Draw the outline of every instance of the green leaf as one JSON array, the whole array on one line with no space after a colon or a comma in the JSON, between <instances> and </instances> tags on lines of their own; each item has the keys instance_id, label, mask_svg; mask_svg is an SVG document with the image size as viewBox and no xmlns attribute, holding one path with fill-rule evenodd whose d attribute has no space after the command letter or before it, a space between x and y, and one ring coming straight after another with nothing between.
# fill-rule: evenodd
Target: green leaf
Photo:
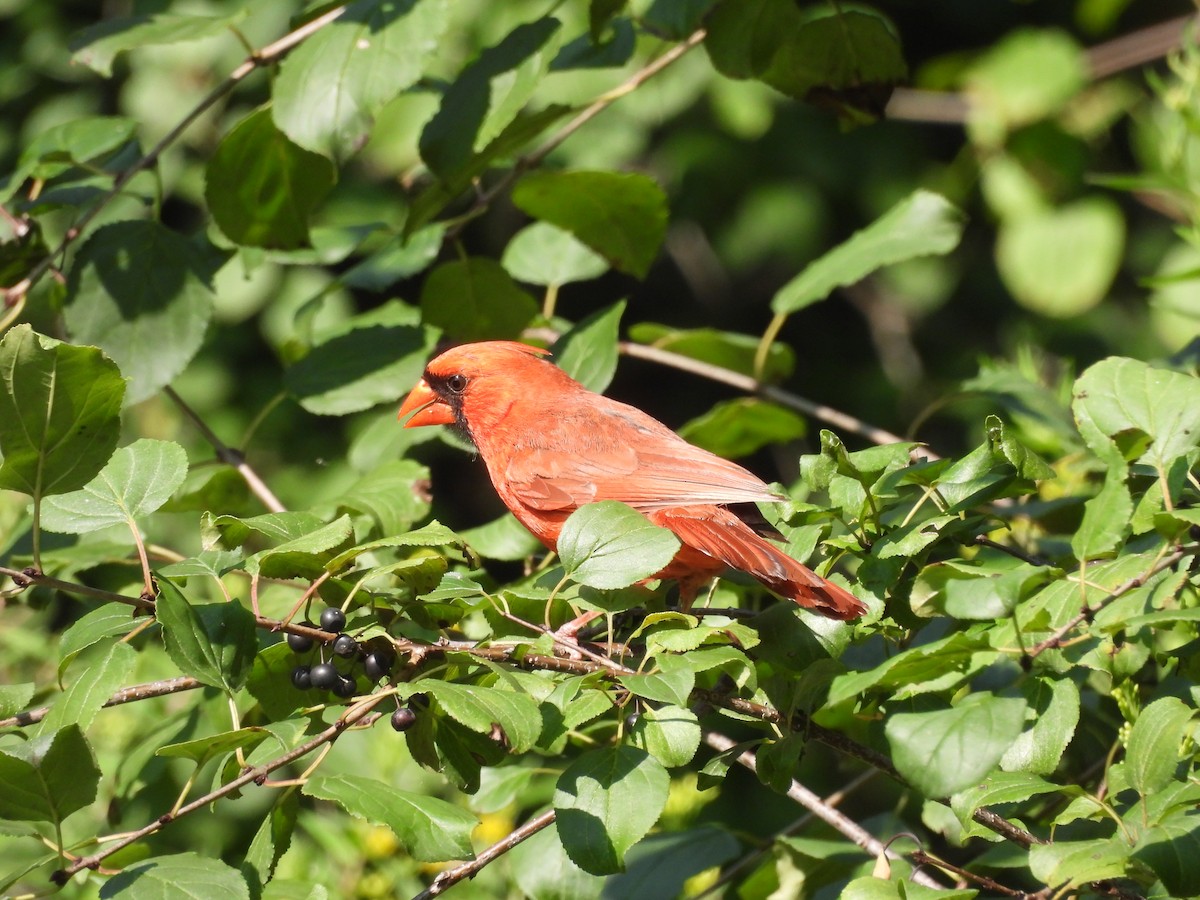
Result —
<instances>
[{"instance_id":1,"label":"green leaf","mask_svg":"<svg viewBox=\"0 0 1200 900\"><path fill-rule=\"evenodd\" d=\"M1130 852L1129 847L1117 837L1107 840L1056 841L1048 844L1034 844L1029 851L1029 867L1035 877L1042 883L1054 886L1058 889L1067 889L1093 882L1122 877L1126 874Z\"/></svg>"},{"instance_id":2,"label":"green leaf","mask_svg":"<svg viewBox=\"0 0 1200 900\"><path fill-rule=\"evenodd\" d=\"M249 727L233 731L219 733L188 741L162 746L155 751L156 755L164 757L181 758L191 760L199 768L210 760L239 749L253 748L270 736L270 732L258 727Z\"/></svg>"},{"instance_id":3,"label":"green leaf","mask_svg":"<svg viewBox=\"0 0 1200 900\"><path fill-rule=\"evenodd\" d=\"M546 222L534 222L524 228L513 237L504 250L501 263L514 279L530 284L558 286L574 282L590 280L604 274L610 267L604 259L568 232Z\"/></svg>"},{"instance_id":4,"label":"green leaf","mask_svg":"<svg viewBox=\"0 0 1200 900\"><path fill-rule=\"evenodd\" d=\"M436 521L434 521L418 529L399 535L394 535L357 545L332 558L327 564L328 571L337 572L363 553L383 548L461 546L464 539Z\"/></svg>"},{"instance_id":5,"label":"green leaf","mask_svg":"<svg viewBox=\"0 0 1200 900\"><path fill-rule=\"evenodd\" d=\"M273 578L316 578L328 571L326 567L336 551L353 538L353 527L349 515L342 515L334 521L302 534L275 547L254 554L246 560L246 570L251 573Z\"/></svg>"},{"instance_id":6,"label":"green leaf","mask_svg":"<svg viewBox=\"0 0 1200 900\"><path fill-rule=\"evenodd\" d=\"M1128 461L1149 463L1165 476L1178 458L1200 445L1200 378L1153 367L1141 361L1114 357L1092 365L1077 379L1074 389L1073 410L1081 435L1095 453L1107 462L1124 456L1122 449L1139 431L1146 439L1133 442L1135 458Z\"/></svg>"},{"instance_id":7,"label":"green leaf","mask_svg":"<svg viewBox=\"0 0 1200 900\"><path fill-rule=\"evenodd\" d=\"M645 750L663 765L670 768L686 765L692 761L699 747L701 736L701 729L696 714L686 707L674 705L665 705L661 707L647 709L640 714L630 734L631 744Z\"/></svg>"},{"instance_id":8,"label":"green leaf","mask_svg":"<svg viewBox=\"0 0 1200 900\"><path fill-rule=\"evenodd\" d=\"M1138 715L1129 734L1126 747L1126 769L1130 785L1145 797L1165 787L1174 777L1184 736L1195 711L1175 697L1163 697L1147 705Z\"/></svg>"},{"instance_id":9,"label":"green leaf","mask_svg":"<svg viewBox=\"0 0 1200 900\"><path fill-rule=\"evenodd\" d=\"M627 871L606 879L604 895L625 900L659 900L663 898L688 896L684 883L692 877L736 859L742 852L742 846L734 835L715 824L705 824L698 827L649 835L630 850L627 856Z\"/></svg>"},{"instance_id":10,"label":"green leaf","mask_svg":"<svg viewBox=\"0 0 1200 900\"><path fill-rule=\"evenodd\" d=\"M156 615L162 627L167 653L182 672L196 678L203 683L231 693L241 687L247 677L257 649L257 637L252 613L235 601L193 606L173 583L165 579L159 579L160 592L156 603Z\"/></svg>"},{"instance_id":11,"label":"green leaf","mask_svg":"<svg viewBox=\"0 0 1200 900\"><path fill-rule=\"evenodd\" d=\"M34 682L25 683L0 685L0 718L10 718L25 709L32 698L36 687Z\"/></svg>"},{"instance_id":12,"label":"green leaf","mask_svg":"<svg viewBox=\"0 0 1200 900\"><path fill-rule=\"evenodd\" d=\"M1113 200L1099 196L1082 199L1056 209L1042 209L1001 222L996 248L996 262L1002 279L1015 298L1028 309L1045 316L1065 319L1081 315L1099 304L1110 288L1124 254L1125 226L1123 213Z\"/></svg>"},{"instance_id":13,"label":"green leaf","mask_svg":"<svg viewBox=\"0 0 1200 900\"><path fill-rule=\"evenodd\" d=\"M988 441L994 453L1012 465L1020 478L1037 481L1056 477L1054 470L1035 453L1019 441L997 416L991 414L984 420Z\"/></svg>"},{"instance_id":14,"label":"green leaf","mask_svg":"<svg viewBox=\"0 0 1200 900\"><path fill-rule=\"evenodd\" d=\"M617 500L586 504L571 514L565 522L558 540L558 552L567 574L582 584L601 589L609 589L625 587L655 574L668 564L680 547L679 540L669 530L653 525L641 514Z\"/></svg>"},{"instance_id":15,"label":"green leaf","mask_svg":"<svg viewBox=\"0 0 1200 900\"><path fill-rule=\"evenodd\" d=\"M424 323L441 328L449 336L464 341L498 338L516 338L537 314L538 308L533 298L518 286L501 266L493 260L480 257L441 264L428 275L422 290L420 302Z\"/></svg>"},{"instance_id":16,"label":"green leaf","mask_svg":"<svg viewBox=\"0 0 1200 900\"><path fill-rule=\"evenodd\" d=\"M0 338L0 464L0 488L24 492L37 498L80 488L99 472L116 447L120 429L120 411L125 385L116 366L96 348L67 345L33 332L29 325L17 325Z\"/></svg>"},{"instance_id":17,"label":"green leaf","mask_svg":"<svg viewBox=\"0 0 1200 900\"><path fill-rule=\"evenodd\" d=\"M384 105L417 82L440 47L440 39L448 24L450 4L444 0L359 0L350 4L337 20L313 34L288 55L281 66L273 88L273 113L277 126L297 144L339 162L354 154L369 138L374 118Z\"/></svg>"},{"instance_id":18,"label":"green leaf","mask_svg":"<svg viewBox=\"0 0 1200 900\"><path fill-rule=\"evenodd\" d=\"M92 750L78 725L70 724L57 731L43 734L23 744L12 744L0 749L0 782L6 786L0 793L0 819L58 824L70 814L92 803L96 796L100 775Z\"/></svg>"},{"instance_id":19,"label":"green leaf","mask_svg":"<svg viewBox=\"0 0 1200 900\"><path fill-rule=\"evenodd\" d=\"M417 230L412 235L397 234L386 245L355 265L341 277L342 283L348 286L381 292L399 281L423 271L435 260L442 245L445 229L438 224Z\"/></svg>"},{"instance_id":20,"label":"green leaf","mask_svg":"<svg viewBox=\"0 0 1200 900\"><path fill-rule=\"evenodd\" d=\"M421 158L442 181L453 182L469 165L474 151L493 140L514 120L536 88L548 65L553 48L545 47L562 25L550 16L533 22L518 25L497 44L482 51L477 59L467 66L447 90L437 111L422 131L419 143Z\"/></svg>"},{"instance_id":21,"label":"green leaf","mask_svg":"<svg viewBox=\"0 0 1200 900\"><path fill-rule=\"evenodd\" d=\"M807 431L806 421L799 414L777 404L751 397L719 402L705 414L684 424L679 430L679 434L690 442L720 456L733 459L749 455L766 446L788 443L804 436Z\"/></svg>"},{"instance_id":22,"label":"green leaf","mask_svg":"<svg viewBox=\"0 0 1200 900\"><path fill-rule=\"evenodd\" d=\"M259 886L267 884L274 876L277 864L290 845L298 816L300 801L299 793L286 790L277 802L269 811L252 840L242 867L243 873L248 875L252 872L257 878Z\"/></svg>"},{"instance_id":23,"label":"green leaf","mask_svg":"<svg viewBox=\"0 0 1200 900\"><path fill-rule=\"evenodd\" d=\"M231 26L246 16L248 10L240 9L231 15L217 17L161 13L106 19L83 29L72 36L68 45L72 53L72 62L84 64L105 78L111 77L113 60L121 53L147 46L171 44L197 41L231 32Z\"/></svg>"},{"instance_id":24,"label":"green leaf","mask_svg":"<svg viewBox=\"0 0 1200 900\"><path fill-rule=\"evenodd\" d=\"M583 871L568 856L558 832L558 823L554 823L516 846L509 854L513 881L520 891L531 900L598 900L607 880Z\"/></svg>"},{"instance_id":25,"label":"green leaf","mask_svg":"<svg viewBox=\"0 0 1200 900\"><path fill-rule=\"evenodd\" d=\"M1052 774L1057 768L1064 752L1074 736L1079 721L1081 700L1079 689L1069 678L1055 678L1046 677L1029 680L1021 688L1035 717L1030 728L1024 731L1007 750L1001 760L1001 767L1008 771L1020 771L1046 775Z\"/></svg>"},{"instance_id":26,"label":"green leaf","mask_svg":"<svg viewBox=\"0 0 1200 900\"><path fill-rule=\"evenodd\" d=\"M906 77L907 71L895 29L887 19L872 9L817 6L802 10L786 0L724 0L707 16L706 48L716 70L730 78L757 78L789 96L837 109L852 122L874 119L881 115L892 86Z\"/></svg>"},{"instance_id":27,"label":"green leaf","mask_svg":"<svg viewBox=\"0 0 1200 900\"><path fill-rule=\"evenodd\" d=\"M319 415L343 415L368 409L378 404L398 401L420 376L436 342L435 330L420 325L415 310L397 301L391 301L376 309L346 320L321 336L321 342L285 372L284 385L306 410Z\"/></svg>"},{"instance_id":28,"label":"green leaf","mask_svg":"<svg viewBox=\"0 0 1200 900\"><path fill-rule=\"evenodd\" d=\"M188 465L185 450L175 442L141 439L116 451L98 475L80 490L50 498L43 506L42 526L49 531L71 534L81 534L124 523L137 534L137 520L159 509L183 482L187 475Z\"/></svg>"},{"instance_id":29,"label":"green leaf","mask_svg":"<svg viewBox=\"0 0 1200 900\"><path fill-rule=\"evenodd\" d=\"M977 783L951 797L951 808L963 823L968 822L978 808L1006 804L1024 804L1035 796L1055 792L1080 793L1081 789L1075 786L1064 789L1035 775L1021 772L992 772Z\"/></svg>"},{"instance_id":30,"label":"green leaf","mask_svg":"<svg viewBox=\"0 0 1200 900\"><path fill-rule=\"evenodd\" d=\"M231 515L209 516L202 526L206 549L210 549L218 543L229 548L241 547L254 535L258 535L270 541L281 542L296 540L323 527L325 522L313 513L305 511L289 511L281 513L269 513L247 518L241 518Z\"/></svg>"},{"instance_id":31,"label":"green leaf","mask_svg":"<svg viewBox=\"0 0 1200 900\"><path fill-rule=\"evenodd\" d=\"M835 288L854 284L881 268L921 256L947 254L958 245L966 220L961 211L940 195L919 189L860 232L813 262L777 292L771 304L775 314L789 315L829 296Z\"/></svg>"},{"instance_id":32,"label":"green leaf","mask_svg":"<svg viewBox=\"0 0 1200 900\"><path fill-rule=\"evenodd\" d=\"M1111 462L1106 470L1104 487L1084 504L1084 516L1077 529L1072 533L1070 541L1072 552L1077 560L1085 560L1112 554L1125 539L1129 531L1133 508L1132 498L1126 482L1128 468L1122 460Z\"/></svg>"},{"instance_id":33,"label":"green leaf","mask_svg":"<svg viewBox=\"0 0 1200 900\"><path fill-rule=\"evenodd\" d=\"M986 776L997 764L1023 730L1026 705L1024 699L996 697L988 692L969 694L957 705L948 709L914 713L896 713L889 717L884 728L897 770L925 796L932 798L945 797L962 790Z\"/></svg>"},{"instance_id":34,"label":"green leaf","mask_svg":"<svg viewBox=\"0 0 1200 900\"><path fill-rule=\"evenodd\" d=\"M116 691L125 686L138 656L131 646L125 643L114 642L103 653L84 669L76 674L75 678L63 693L54 700L47 715L39 725L39 734L51 733L73 723L83 731L89 727L103 706Z\"/></svg>"},{"instance_id":35,"label":"green leaf","mask_svg":"<svg viewBox=\"0 0 1200 900\"><path fill-rule=\"evenodd\" d=\"M334 186L336 179L334 167L326 157L298 146L276 127L269 108L261 108L246 116L230 130L210 157L205 174L205 197L216 224L231 241L241 245L287 250L309 246L309 218Z\"/></svg>"},{"instance_id":36,"label":"green leaf","mask_svg":"<svg viewBox=\"0 0 1200 900\"><path fill-rule=\"evenodd\" d=\"M680 330L654 323L637 323L628 328L631 340L699 360L749 376L755 376L755 361L760 339L748 335L705 329ZM795 367L795 353L785 343L777 342L771 345L762 378L766 382L780 381L792 374Z\"/></svg>"},{"instance_id":37,"label":"green leaf","mask_svg":"<svg viewBox=\"0 0 1200 900\"><path fill-rule=\"evenodd\" d=\"M528 214L569 232L608 260L616 269L644 279L666 234L668 211L666 195L653 179L641 174L598 171L549 172L540 170L525 174L512 190L513 204Z\"/></svg>"},{"instance_id":38,"label":"green leaf","mask_svg":"<svg viewBox=\"0 0 1200 900\"><path fill-rule=\"evenodd\" d=\"M138 624L135 611L125 603L114 602L103 605L88 612L73 623L63 634L59 644L60 659L57 673L60 683L64 673L75 658L82 652L105 638L115 635L124 635Z\"/></svg>"},{"instance_id":39,"label":"green leaf","mask_svg":"<svg viewBox=\"0 0 1200 900\"><path fill-rule=\"evenodd\" d=\"M973 138L990 144L999 143L1007 132L1054 114L1090 81L1088 62L1079 46L1066 34L1048 29L1041 30L1025 29L1013 33L996 43L966 74L966 87L970 97L970 128Z\"/></svg>"},{"instance_id":40,"label":"green leaf","mask_svg":"<svg viewBox=\"0 0 1200 900\"><path fill-rule=\"evenodd\" d=\"M1134 858L1150 866L1159 877L1172 897L1193 897L1200 893L1200 874L1195 863L1200 856L1200 819L1190 810L1177 813L1142 832L1133 853Z\"/></svg>"},{"instance_id":41,"label":"green leaf","mask_svg":"<svg viewBox=\"0 0 1200 900\"><path fill-rule=\"evenodd\" d=\"M631 693L649 700L681 706L686 706L695 683L695 670L684 657L662 655L656 658L657 670L646 674L626 675L619 675L617 679Z\"/></svg>"},{"instance_id":42,"label":"green leaf","mask_svg":"<svg viewBox=\"0 0 1200 900\"><path fill-rule=\"evenodd\" d=\"M490 736L498 725L509 748L515 753L522 753L533 747L541 733L542 722L539 704L529 695L499 688L476 685L465 685L431 679L423 679L401 687L400 697L405 698L416 693L425 693L435 698L448 716L475 732Z\"/></svg>"},{"instance_id":43,"label":"green leaf","mask_svg":"<svg viewBox=\"0 0 1200 900\"><path fill-rule=\"evenodd\" d=\"M392 535L403 533L428 514L430 506L428 496L429 470L421 464L408 460L389 460L347 488L338 498L338 509L350 509L370 516L376 523L378 534Z\"/></svg>"},{"instance_id":44,"label":"green leaf","mask_svg":"<svg viewBox=\"0 0 1200 900\"><path fill-rule=\"evenodd\" d=\"M330 776L318 775L309 779L302 790L306 795L335 802L353 815L373 823L385 825L393 831L410 856L424 862L438 862L453 859L470 859L474 857L470 838L472 830L480 823L469 812L440 799L397 789L377 779L347 774Z\"/></svg>"},{"instance_id":45,"label":"green leaf","mask_svg":"<svg viewBox=\"0 0 1200 900\"><path fill-rule=\"evenodd\" d=\"M645 751L630 746L618 746L592 750L579 757L560 775L554 797L558 831L567 855L583 870L600 876L623 870L627 851L645 836L658 819L666 802L670 779L665 768Z\"/></svg>"},{"instance_id":46,"label":"green leaf","mask_svg":"<svg viewBox=\"0 0 1200 900\"><path fill-rule=\"evenodd\" d=\"M224 259L213 247L190 240L151 221L122 221L100 227L79 250L70 273L64 318L74 341L100 346L117 364L128 381L125 400L128 405L148 398L181 373L201 346L212 312L212 277Z\"/></svg>"},{"instance_id":47,"label":"green leaf","mask_svg":"<svg viewBox=\"0 0 1200 900\"><path fill-rule=\"evenodd\" d=\"M251 895L242 873L217 859L192 852L156 857L131 865L109 879L100 889L100 897L104 900L111 898L154 898L158 900L194 900L198 897L212 897L219 896L228 900L250 900Z\"/></svg>"},{"instance_id":48,"label":"green leaf","mask_svg":"<svg viewBox=\"0 0 1200 900\"><path fill-rule=\"evenodd\" d=\"M256 655L245 684L246 689L258 703L269 720L275 722L285 720L298 710L313 705L313 694L309 691L303 691L292 685L291 674L298 663L297 656L283 640L262 650Z\"/></svg>"},{"instance_id":49,"label":"green leaf","mask_svg":"<svg viewBox=\"0 0 1200 900\"><path fill-rule=\"evenodd\" d=\"M138 125L133 119L105 116L93 116L73 119L46 129L36 136L25 148L21 154L15 171L0 181L0 202L8 202L29 178L44 180L60 177L74 169L83 174L97 167L107 158L134 140Z\"/></svg>"},{"instance_id":50,"label":"green leaf","mask_svg":"<svg viewBox=\"0 0 1200 900\"><path fill-rule=\"evenodd\" d=\"M619 323L626 306L625 301L620 301L588 316L564 334L557 340L552 349L557 365L590 390L601 393L608 387L616 370L618 358Z\"/></svg>"}]
</instances>

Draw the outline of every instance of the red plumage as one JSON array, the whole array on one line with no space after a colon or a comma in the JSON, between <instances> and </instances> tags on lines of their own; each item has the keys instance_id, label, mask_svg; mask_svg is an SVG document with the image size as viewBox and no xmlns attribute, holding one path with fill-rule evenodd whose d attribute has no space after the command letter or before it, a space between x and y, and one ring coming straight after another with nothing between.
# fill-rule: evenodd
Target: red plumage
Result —
<instances>
[{"instance_id":1,"label":"red plumage","mask_svg":"<svg viewBox=\"0 0 1200 900\"><path fill-rule=\"evenodd\" d=\"M838 619L856 619L867 607L850 592L822 578L771 544L729 507L736 504L786 500L745 468L688 443L655 419L635 408L590 391L541 357L546 351L516 342L496 341L463 345L444 352L429 363L421 380L401 406L400 417L413 413L405 427L446 424L465 432L478 449L500 498L519 521L552 551L567 516L584 504L605 499L622 501L677 536L683 545L670 564L655 577L678 579L685 605L690 603L700 585L730 567L746 572L773 591L819 613Z\"/></svg>"}]
</instances>

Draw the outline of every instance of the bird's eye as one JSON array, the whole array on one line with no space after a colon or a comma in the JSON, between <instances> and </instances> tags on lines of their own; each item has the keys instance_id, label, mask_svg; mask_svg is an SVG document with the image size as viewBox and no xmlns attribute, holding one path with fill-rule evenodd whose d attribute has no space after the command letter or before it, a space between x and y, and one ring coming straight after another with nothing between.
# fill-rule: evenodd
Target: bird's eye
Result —
<instances>
[{"instance_id":1,"label":"bird's eye","mask_svg":"<svg viewBox=\"0 0 1200 900\"><path fill-rule=\"evenodd\" d=\"M462 394L467 385L467 378L461 374L455 374L448 378L446 384L451 391L456 394Z\"/></svg>"}]
</instances>

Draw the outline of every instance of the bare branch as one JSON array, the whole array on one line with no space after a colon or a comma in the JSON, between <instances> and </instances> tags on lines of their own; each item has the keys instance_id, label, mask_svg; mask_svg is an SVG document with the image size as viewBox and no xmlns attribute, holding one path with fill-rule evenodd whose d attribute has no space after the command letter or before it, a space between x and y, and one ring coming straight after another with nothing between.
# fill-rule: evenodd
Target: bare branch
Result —
<instances>
[{"instance_id":1,"label":"bare branch","mask_svg":"<svg viewBox=\"0 0 1200 900\"><path fill-rule=\"evenodd\" d=\"M553 823L556 817L555 811L550 809L519 827L505 837L477 855L475 859L440 873L426 889L413 897L413 900L426 900L438 896L450 887L465 879L473 878L482 868Z\"/></svg>"}]
</instances>

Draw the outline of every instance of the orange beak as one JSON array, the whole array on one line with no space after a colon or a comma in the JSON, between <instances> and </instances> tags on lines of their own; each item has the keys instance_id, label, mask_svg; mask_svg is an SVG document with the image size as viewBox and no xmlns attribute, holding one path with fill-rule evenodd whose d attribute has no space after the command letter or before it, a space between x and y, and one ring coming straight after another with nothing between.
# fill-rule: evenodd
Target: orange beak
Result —
<instances>
[{"instance_id":1,"label":"orange beak","mask_svg":"<svg viewBox=\"0 0 1200 900\"><path fill-rule=\"evenodd\" d=\"M446 425L455 423L453 409L435 394L423 378L413 389L402 404L398 414L399 419L411 413L415 413L403 426L407 428L434 425Z\"/></svg>"}]
</instances>

